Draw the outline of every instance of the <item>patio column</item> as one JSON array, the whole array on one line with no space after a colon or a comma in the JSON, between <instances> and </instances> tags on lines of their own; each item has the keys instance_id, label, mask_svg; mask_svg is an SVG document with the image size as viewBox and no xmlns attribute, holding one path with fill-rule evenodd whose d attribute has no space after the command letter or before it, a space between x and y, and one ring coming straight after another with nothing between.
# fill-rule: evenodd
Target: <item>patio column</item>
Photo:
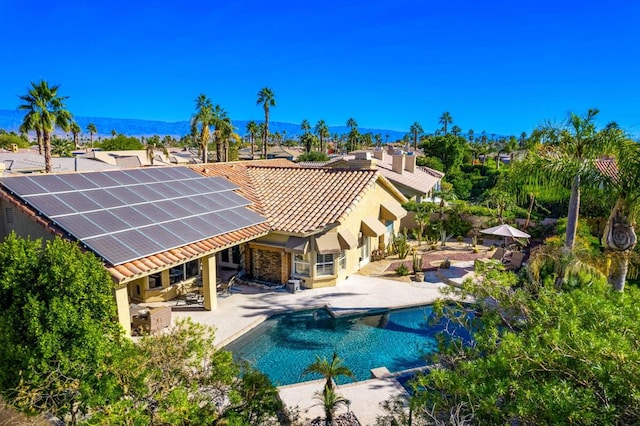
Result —
<instances>
[{"instance_id":1,"label":"patio column","mask_svg":"<svg viewBox=\"0 0 640 426\"><path fill-rule=\"evenodd\" d=\"M127 285L122 286L122 287L114 289L113 293L116 304L119 324L121 324L127 336L131 336L131 320L129 304L128 288Z\"/></svg>"},{"instance_id":2,"label":"patio column","mask_svg":"<svg viewBox=\"0 0 640 426\"><path fill-rule=\"evenodd\" d=\"M217 283L216 268L216 254L211 254L213 255L206 256L201 259L202 263L202 276L203 290L204 306L205 310L215 310L217 307L217 300L216 287Z\"/></svg>"}]
</instances>

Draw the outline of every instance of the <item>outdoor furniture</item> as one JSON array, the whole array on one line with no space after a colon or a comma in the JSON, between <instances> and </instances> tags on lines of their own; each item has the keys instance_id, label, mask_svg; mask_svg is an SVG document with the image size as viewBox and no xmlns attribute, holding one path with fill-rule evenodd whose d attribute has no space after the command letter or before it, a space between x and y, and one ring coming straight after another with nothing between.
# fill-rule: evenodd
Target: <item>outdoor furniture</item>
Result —
<instances>
[{"instance_id":1,"label":"outdoor furniture","mask_svg":"<svg viewBox=\"0 0 640 426\"><path fill-rule=\"evenodd\" d=\"M521 252L513 252L509 261L510 262L505 264L505 269L510 270L515 270L520 268L521 267L524 260L525 254Z\"/></svg>"},{"instance_id":2,"label":"outdoor furniture","mask_svg":"<svg viewBox=\"0 0 640 426\"><path fill-rule=\"evenodd\" d=\"M233 286L235 283L237 275L233 275L228 282L226 282L222 281L217 284L216 288L217 294L223 296L227 296L232 295L230 291Z\"/></svg>"},{"instance_id":3,"label":"outdoor furniture","mask_svg":"<svg viewBox=\"0 0 640 426\"><path fill-rule=\"evenodd\" d=\"M177 307L182 301L185 305L203 304L203 296L200 294L194 292L190 292L185 294L177 299L176 304Z\"/></svg>"},{"instance_id":4,"label":"outdoor furniture","mask_svg":"<svg viewBox=\"0 0 640 426\"><path fill-rule=\"evenodd\" d=\"M160 307L149 309L140 310L137 314L132 317L132 330L136 330L143 333L153 333L171 325L171 307L164 307Z\"/></svg>"},{"instance_id":5,"label":"outdoor furniture","mask_svg":"<svg viewBox=\"0 0 640 426\"><path fill-rule=\"evenodd\" d=\"M501 247L498 247L490 258L479 258L474 260L474 265L482 265L486 266L493 263L502 263L504 257L506 253L505 249Z\"/></svg>"}]
</instances>

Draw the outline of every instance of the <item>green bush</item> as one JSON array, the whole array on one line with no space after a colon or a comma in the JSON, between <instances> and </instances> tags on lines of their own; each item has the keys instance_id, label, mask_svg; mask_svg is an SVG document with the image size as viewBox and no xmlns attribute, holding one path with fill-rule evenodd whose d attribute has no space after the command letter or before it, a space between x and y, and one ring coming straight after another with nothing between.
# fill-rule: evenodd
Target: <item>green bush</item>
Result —
<instances>
[{"instance_id":1,"label":"green bush","mask_svg":"<svg viewBox=\"0 0 640 426\"><path fill-rule=\"evenodd\" d=\"M402 262L395 270L396 274L400 276L405 276L409 274L409 270L407 266L403 263Z\"/></svg>"}]
</instances>

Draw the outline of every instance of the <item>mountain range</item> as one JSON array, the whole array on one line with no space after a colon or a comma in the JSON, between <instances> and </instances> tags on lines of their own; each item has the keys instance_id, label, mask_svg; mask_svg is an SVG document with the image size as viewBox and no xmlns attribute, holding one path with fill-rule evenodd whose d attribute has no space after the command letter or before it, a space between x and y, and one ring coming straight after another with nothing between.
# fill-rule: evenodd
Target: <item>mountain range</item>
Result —
<instances>
[{"instance_id":1,"label":"mountain range","mask_svg":"<svg viewBox=\"0 0 640 426\"><path fill-rule=\"evenodd\" d=\"M89 123L94 123L98 131L97 136L110 137L113 129L119 134L124 134L128 136L149 136L156 135L163 136L168 135L179 138L190 132L189 120L169 122L149 120L75 116L74 118L86 134L86 128ZM16 110L0 110L0 129L17 132L24 116L24 112ZM286 137L294 137L302 134L299 124L270 121L269 126L272 133L278 132L282 134L286 131ZM381 134L383 141L387 141L387 134L389 142L404 138L405 132L383 129L375 129L359 128L360 133L366 133ZM240 135L246 134L247 120L233 120L233 124ZM345 126L329 126L330 134L348 134L349 128Z\"/></svg>"}]
</instances>

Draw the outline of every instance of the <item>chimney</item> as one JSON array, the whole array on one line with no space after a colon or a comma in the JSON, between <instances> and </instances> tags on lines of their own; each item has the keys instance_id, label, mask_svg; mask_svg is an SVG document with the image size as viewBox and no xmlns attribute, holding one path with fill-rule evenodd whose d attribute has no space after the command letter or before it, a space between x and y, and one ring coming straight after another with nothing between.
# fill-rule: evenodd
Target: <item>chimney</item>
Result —
<instances>
[{"instance_id":1,"label":"chimney","mask_svg":"<svg viewBox=\"0 0 640 426\"><path fill-rule=\"evenodd\" d=\"M356 152L354 160L349 161L349 169L376 169L376 162L371 157L371 152Z\"/></svg>"},{"instance_id":2,"label":"chimney","mask_svg":"<svg viewBox=\"0 0 640 426\"><path fill-rule=\"evenodd\" d=\"M405 157L405 162L404 169L410 173L414 173L415 172L416 162L416 157L414 152L408 152Z\"/></svg>"},{"instance_id":3,"label":"chimney","mask_svg":"<svg viewBox=\"0 0 640 426\"><path fill-rule=\"evenodd\" d=\"M399 151L394 151L392 158L392 171L397 173L402 175L405 167L405 159L404 154L402 150L397 150Z\"/></svg>"},{"instance_id":4,"label":"chimney","mask_svg":"<svg viewBox=\"0 0 640 426\"><path fill-rule=\"evenodd\" d=\"M384 160L385 153L384 149L380 147L381 148L375 148L373 152L373 155L375 159L382 161Z\"/></svg>"}]
</instances>

